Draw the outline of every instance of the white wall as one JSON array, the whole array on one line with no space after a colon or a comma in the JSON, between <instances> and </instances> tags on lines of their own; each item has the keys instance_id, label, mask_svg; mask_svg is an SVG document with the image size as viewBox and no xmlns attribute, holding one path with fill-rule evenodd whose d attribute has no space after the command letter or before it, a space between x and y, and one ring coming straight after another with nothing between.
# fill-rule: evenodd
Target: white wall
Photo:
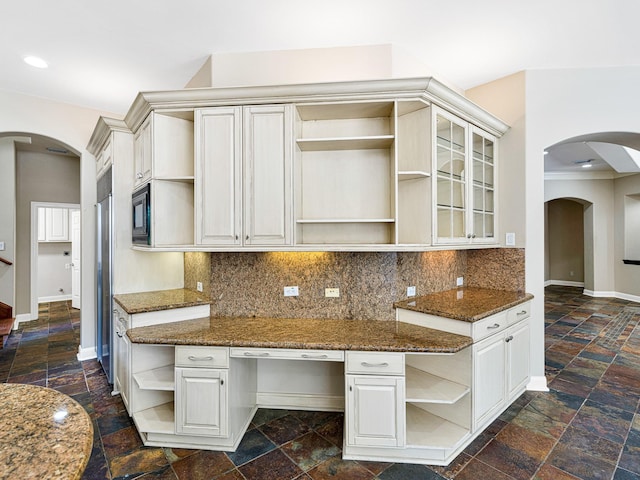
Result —
<instances>
[{"instance_id":1,"label":"white wall","mask_svg":"<svg viewBox=\"0 0 640 480\"><path fill-rule=\"evenodd\" d=\"M614 206L616 214L614 223L615 229L615 247L614 251L615 279L616 291L619 292L621 297L637 301L640 301L640 265L626 265L621 260L626 259L625 252L625 237L624 224L625 220L624 205L626 195L636 195L640 194L640 174L621 178L614 180ZM637 253L640 249L640 235L636 235L626 240L635 243L634 249ZM640 221L640 214L639 212L636 222ZM640 260L640 258L632 258L629 260Z\"/></svg>"},{"instance_id":2,"label":"white wall","mask_svg":"<svg viewBox=\"0 0 640 480\"><path fill-rule=\"evenodd\" d=\"M614 242L614 213L613 180L571 180L562 179L558 180L545 180L544 200L548 201L560 198L568 198L584 200L592 204L591 210L587 214L592 215L593 223L592 228L585 224L585 233L592 232L592 249L586 249L584 256L588 255L592 262L593 268L587 268L589 262L585 263L585 290L598 296L614 295L616 288L614 271L615 267ZM589 275L586 274L589 269Z\"/></svg>"},{"instance_id":3,"label":"white wall","mask_svg":"<svg viewBox=\"0 0 640 480\"><path fill-rule=\"evenodd\" d=\"M67 242L40 242L38 246L38 271L37 288L38 302L45 302L62 300L71 298L71 268L65 268L65 265L71 263L71 243ZM65 252L70 252L66 257Z\"/></svg>"},{"instance_id":4,"label":"white wall","mask_svg":"<svg viewBox=\"0 0 640 480\"><path fill-rule=\"evenodd\" d=\"M95 348L95 327L95 219L94 206L96 197L95 168L95 158L85 149L99 115L116 116L108 113L0 90L0 135L10 132L38 134L54 138L58 140L79 153L81 168L82 258L82 266L81 343L81 348ZM9 160L7 155L13 155L13 149L10 153L4 147L0 152L0 164L4 167ZM13 236L13 232L8 232L7 236Z\"/></svg>"},{"instance_id":5,"label":"white wall","mask_svg":"<svg viewBox=\"0 0 640 480\"><path fill-rule=\"evenodd\" d=\"M5 242L5 250L0 251L0 256L15 263L15 152L14 141L9 138L0 138L0 180L0 215L0 241ZM15 264L10 266L0 262L0 302L15 307L14 286Z\"/></svg>"}]
</instances>

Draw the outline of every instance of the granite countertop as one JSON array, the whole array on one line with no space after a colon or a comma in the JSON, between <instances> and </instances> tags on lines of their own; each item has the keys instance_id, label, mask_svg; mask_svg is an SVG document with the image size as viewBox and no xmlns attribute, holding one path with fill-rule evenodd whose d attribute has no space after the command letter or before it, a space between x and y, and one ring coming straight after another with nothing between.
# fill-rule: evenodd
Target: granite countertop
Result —
<instances>
[{"instance_id":1,"label":"granite countertop","mask_svg":"<svg viewBox=\"0 0 640 480\"><path fill-rule=\"evenodd\" d=\"M471 337L454 334L394 321L317 319L231 318L212 317L130 329L127 333L132 342L136 343L271 348L338 350L425 352L454 353L472 344Z\"/></svg>"},{"instance_id":2,"label":"granite countertop","mask_svg":"<svg viewBox=\"0 0 640 480\"><path fill-rule=\"evenodd\" d=\"M93 428L91 420L85 409L69 396L48 388L33 385L13 384L0 384L0 404L2 411L0 422L0 478L31 479L43 480L48 479L80 479L90 457L93 441Z\"/></svg>"},{"instance_id":3,"label":"granite countertop","mask_svg":"<svg viewBox=\"0 0 640 480\"><path fill-rule=\"evenodd\" d=\"M128 314L151 312L186 307L201 305L211 304L211 299L202 293L187 289L172 289L170 290L152 291L139 293L119 294L113 297L114 301L120 305Z\"/></svg>"},{"instance_id":4,"label":"granite countertop","mask_svg":"<svg viewBox=\"0 0 640 480\"><path fill-rule=\"evenodd\" d=\"M403 300L395 303L393 307L416 311L422 313L470 322L474 322L495 314L532 299L533 295L522 292L497 290L482 288L464 287Z\"/></svg>"}]
</instances>

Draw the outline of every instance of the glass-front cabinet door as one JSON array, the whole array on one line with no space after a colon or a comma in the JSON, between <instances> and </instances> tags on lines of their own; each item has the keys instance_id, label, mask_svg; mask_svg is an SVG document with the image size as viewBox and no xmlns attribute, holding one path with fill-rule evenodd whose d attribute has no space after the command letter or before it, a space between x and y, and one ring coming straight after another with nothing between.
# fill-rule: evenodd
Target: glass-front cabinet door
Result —
<instances>
[{"instance_id":1,"label":"glass-front cabinet door","mask_svg":"<svg viewBox=\"0 0 640 480\"><path fill-rule=\"evenodd\" d=\"M435 211L433 217L433 222L434 244L495 243L495 138L489 134L443 110L434 107L434 159L433 167Z\"/></svg>"},{"instance_id":2,"label":"glass-front cabinet door","mask_svg":"<svg viewBox=\"0 0 640 480\"><path fill-rule=\"evenodd\" d=\"M467 228L467 175L466 171L467 143L467 125L446 112L436 110L435 117L435 171L433 176L436 180L435 195L436 212L434 216L435 226L435 243L446 243L459 242L466 238Z\"/></svg>"},{"instance_id":3,"label":"glass-front cabinet door","mask_svg":"<svg viewBox=\"0 0 640 480\"><path fill-rule=\"evenodd\" d=\"M472 153L471 158L473 175L471 185L473 200L473 227L471 233L472 241L495 241L495 169L494 156L495 138L473 126L471 130L472 142Z\"/></svg>"}]
</instances>

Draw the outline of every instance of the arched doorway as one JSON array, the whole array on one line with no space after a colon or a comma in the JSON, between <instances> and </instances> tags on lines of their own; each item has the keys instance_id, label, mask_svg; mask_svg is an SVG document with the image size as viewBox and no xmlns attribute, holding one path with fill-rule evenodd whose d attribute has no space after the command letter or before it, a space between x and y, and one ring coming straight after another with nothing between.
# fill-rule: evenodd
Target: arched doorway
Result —
<instances>
[{"instance_id":1,"label":"arched doorway","mask_svg":"<svg viewBox=\"0 0 640 480\"><path fill-rule=\"evenodd\" d=\"M591 258L593 251L593 216L592 204L585 200L573 198L558 198L545 202L545 285L560 285L582 287L588 290L593 289L593 262Z\"/></svg>"}]
</instances>

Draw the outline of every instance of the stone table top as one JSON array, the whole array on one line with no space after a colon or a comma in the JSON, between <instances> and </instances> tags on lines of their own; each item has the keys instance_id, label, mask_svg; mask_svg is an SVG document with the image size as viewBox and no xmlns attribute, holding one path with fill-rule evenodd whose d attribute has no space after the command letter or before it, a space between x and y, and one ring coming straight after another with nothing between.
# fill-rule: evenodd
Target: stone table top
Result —
<instances>
[{"instance_id":1,"label":"stone table top","mask_svg":"<svg viewBox=\"0 0 640 480\"><path fill-rule=\"evenodd\" d=\"M472 344L470 337L445 332L395 321L316 319L287 319L269 318L211 317L129 329L127 334L133 343L271 348L337 350L429 352L454 353Z\"/></svg>"},{"instance_id":2,"label":"stone table top","mask_svg":"<svg viewBox=\"0 0 640 480\"><path fill-rule=\"evenodd\" d=\"M193 306L210 304L212 300L202 293L187 289L173 289L169 290L165 290L123 294L114 295L114 301L120 305L128 314L144 313Z\"/></svg>"},{"instance_id":3,"label":"stone table top","mask_svg":"<svg viewBox=\"0 0 640 480\"><path fill-rule=\"evenodd\" d=\"M474 322L495 314L532 299L532 295L524 292L496 290L483 288L464 287L412 298L394 303L395 307L448 318L470 322Z\"/></svg>"},{"instance_id":4,"label":"stone table top","mask_svg":"<svg viewBox=\"0 0 640 480\"><path fill-rule=\"evenodd\" d=\"M0 478L5 479L69 480L80 479L90 457L93 441L93 426L88 413L74 400L66 395L51 389L34 385L14 384L0 384L0 405L2 411L0 425Z\"/></svg>"}]
</instances>

